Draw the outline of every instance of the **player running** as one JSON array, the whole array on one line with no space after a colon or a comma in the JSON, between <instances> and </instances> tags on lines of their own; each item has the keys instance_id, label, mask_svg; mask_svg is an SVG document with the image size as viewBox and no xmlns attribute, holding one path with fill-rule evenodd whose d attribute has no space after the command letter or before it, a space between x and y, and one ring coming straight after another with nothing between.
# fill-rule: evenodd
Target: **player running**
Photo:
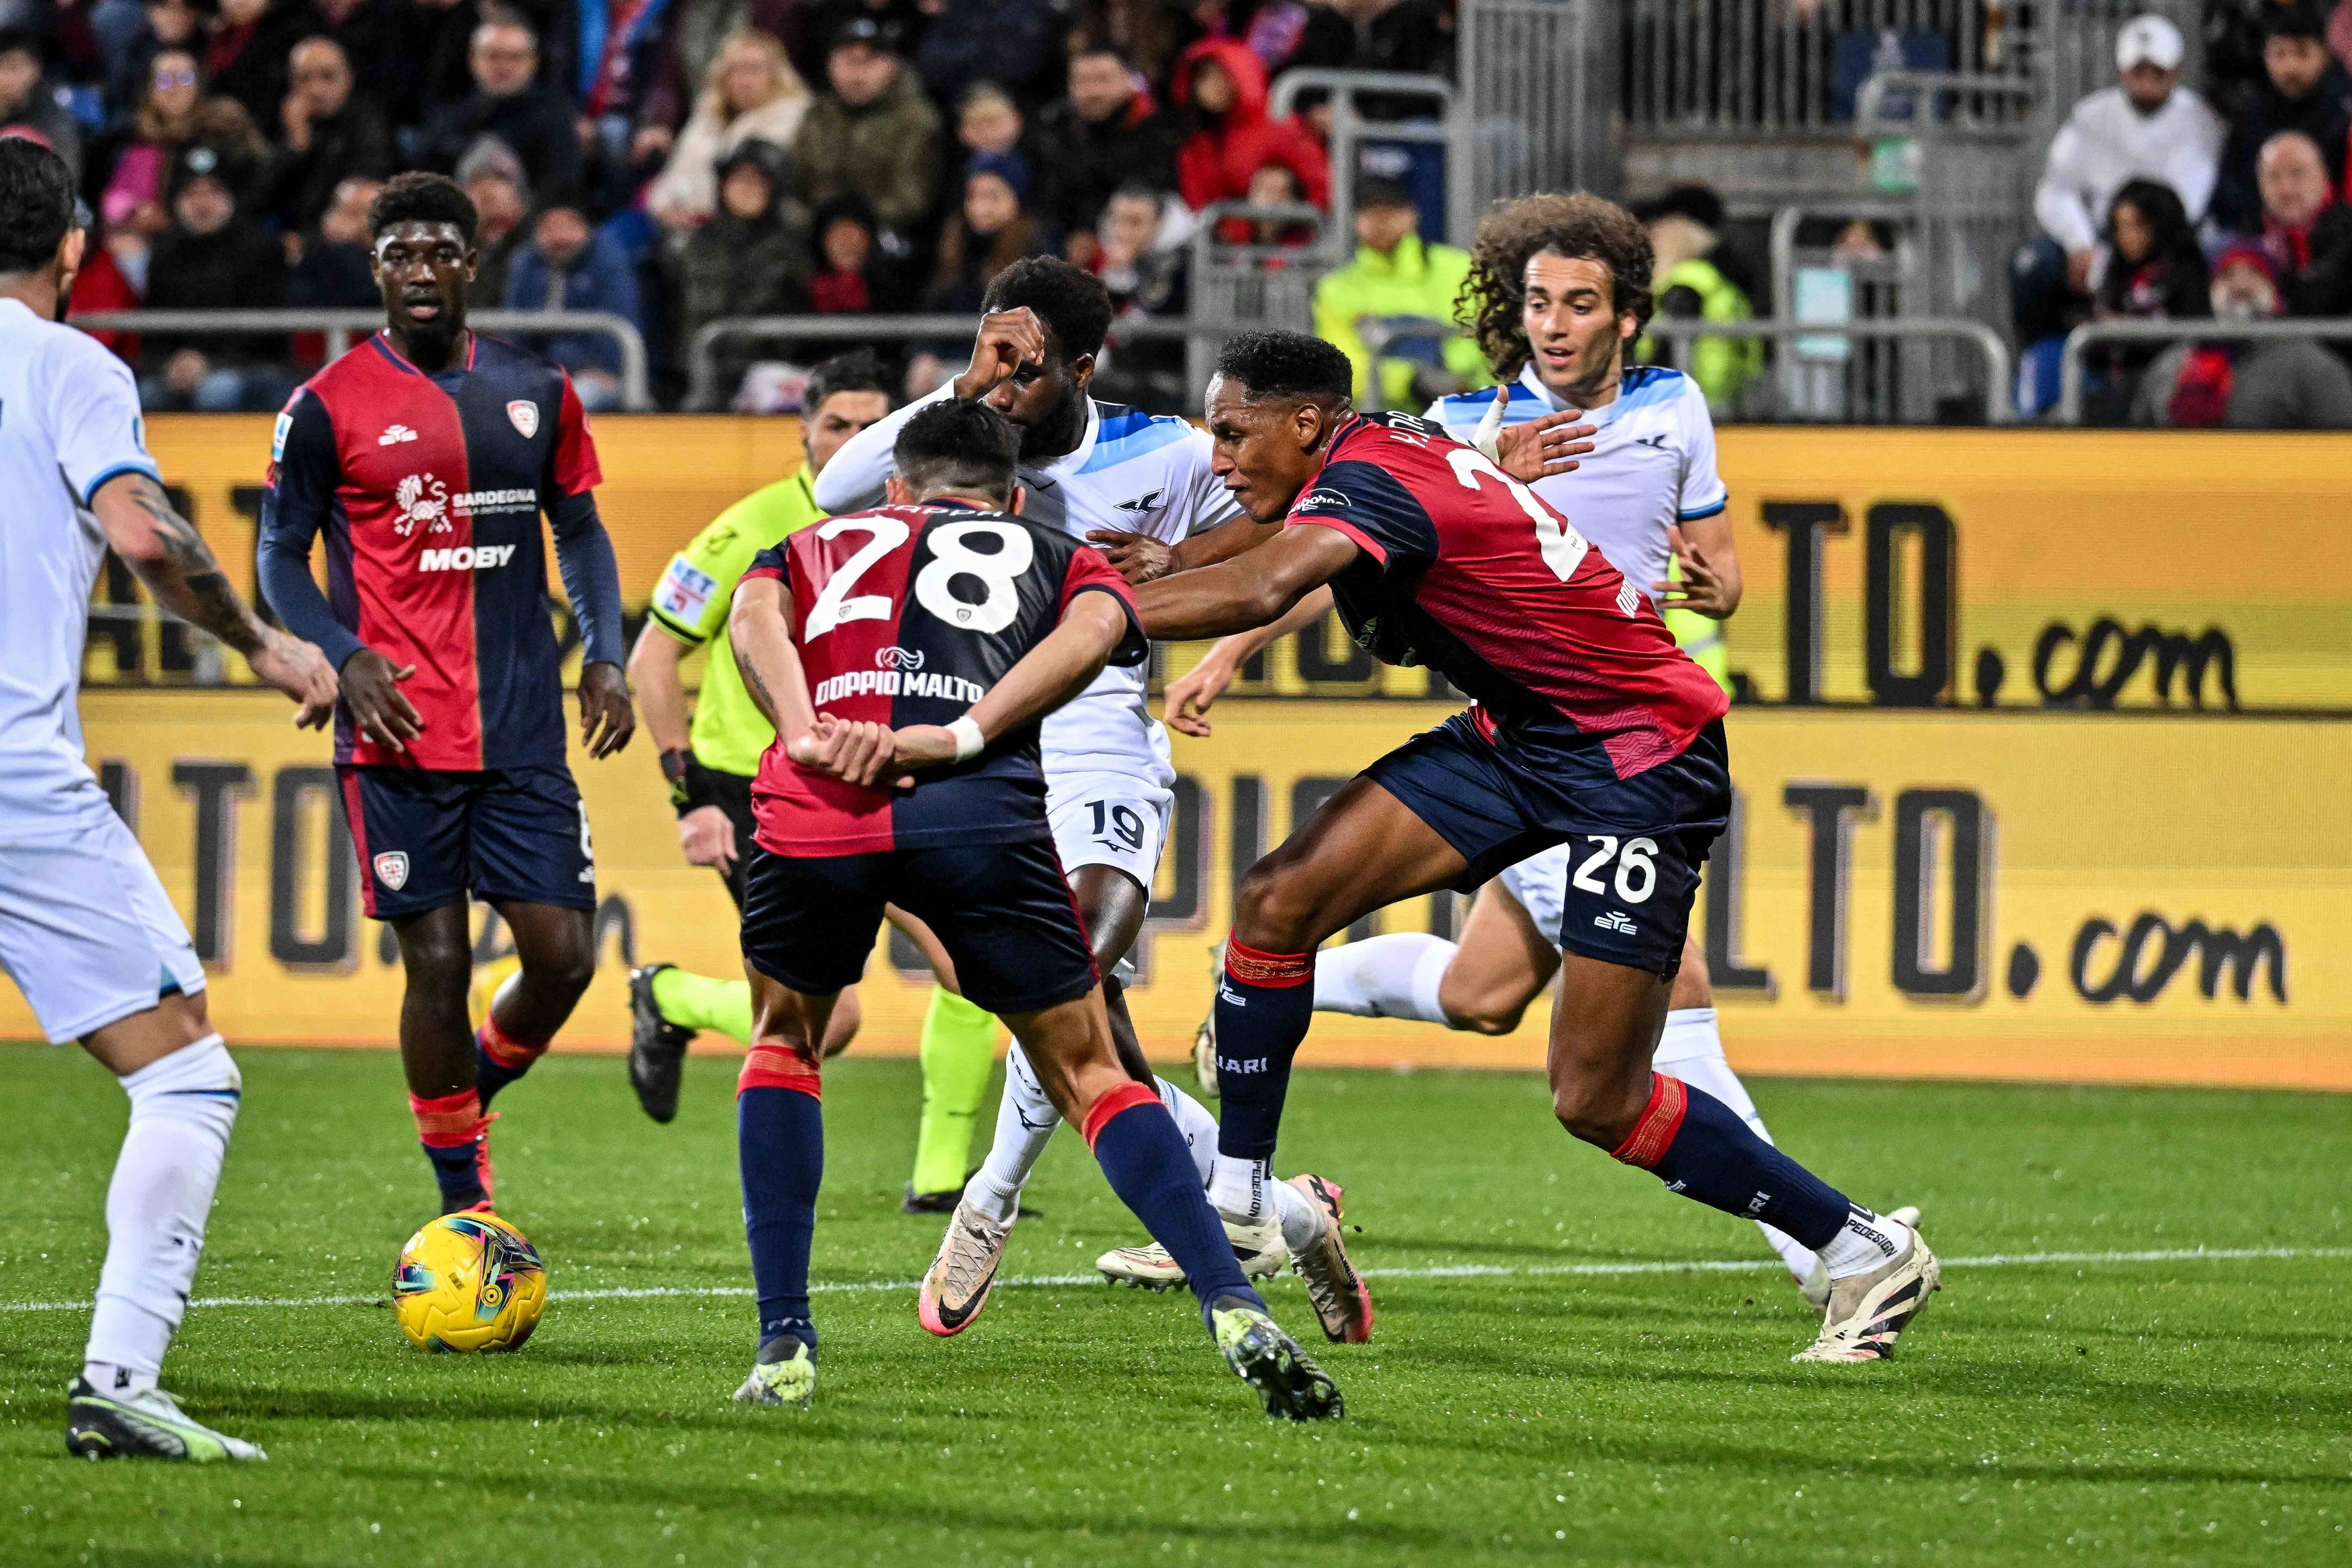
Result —
<instances>
[{"instance_id":1,"label":"player running","mask_svg":"<svg viewBox=\"0 0 2352 1568\"><path fill-rule=\"evenodd\" d=\"M742 943L754 993L757 1037L739 1079L740 1159L761 1326L755 1366L738 1400L806 1405L815 1391L817 1335L810 1316L808 1262L823 1158L819 1046L837 994L861 974L887 901L930 925L972 1002L1006 1018L1056 1110L1081 1129L1114 1190L1189 1269L1207 1327L1230 1366L1264 1396L1269 1415L1312 1420L1341 1415L1339 1391L1265 1312L1203 1196L1191 1152L1155 1094L1123 1069L1113 1047L1097 963L1055 856L1039 759L1039 721L1115 661L1129 667L1148 658L1127 585L1101 555L1056 528L1020 518L1016 431L986 405L962 399L929 405L899 427L887 507L835 518L760 554L736 593L730 627L749 686L779 732L754 785L758 849L749 868ZM960 1310L925 1282L919 1312L932 1332L953 1333L971 1321L990 1283L980 1279Z\"/></svg>"},{"instance_id":2,"label":"player running","mask_svg":"<svg viewBox=\"0 0 2352 1568\"><path fill-rule=\"evenodd\" d=\"M1695 383L1676 370L1626 364L1650 312L1652 250L1646 233L1630 212L1593 195L1542 194L1503 205L1481 223L1470 275L1471 321L1500 384L1438 400L1425 416L1516 469L1501 433L1580 420L1595 437L1591 458L1529 478L1530 486L1659 606L1680 646L1728 690L1720 625L1738 607L1742 585L1707 405ZM1389 932L1318 953L1314 982L1316 1010L1423 1021L1486 1035L1508 1034L1558 972L1563 890L1576 870L1563 844L1507 868L1480 889L1459 944L1422 932ZM1686 938L1654 1068L1706 1089L1770 1140L1752 1100L1725 1058L1704 952ZM1170 723L1189 733L1208 733L1203 716L1244 661L1293 626L1329 609L1328 588L1308 595L1284 622L1223 640L1165 694ZM1816 1310L1828 1300L1828 1273L1810 1248L1770 1226L1759 1226Z\"/></svg>"},{"instance_id":3,"label":"player running","mask_svg":"<svg viewBox=\"0 0 2352 1568\"><path fill-rule=\"evenodd\" d=\"M125 364L85 333L58 323L86 251L70 169L53 151L26 139L0 139L0 476L11 501L0 529L0 959L53 1044L77 1040L121 1082L131 1110L106 1200L108 1241L83 1366L68 1391L66 1446L76 1456L259 1460L261 1449L194 1421L157 1383L163 1360L185 1311L241 1092L240 1072L207 1016L205 973L173 904L86 763L77 705L91 588L109 548L137 574L162 605L240 652L261 679L299 701L298 724L324 724L332 710L337 679L320 649L264 626L232 587L200 535L174 509L143 446L138 391Z\"/></svg>"},{"instance_id":4,"label":"player running","mask_svg":"<svg viewBox=\"0 0 2352 1568\"><path fill-rule=\"evenodd\" d=\"M565 759L560 651L547 610L540 513L545 511L584 649L579 689L583 745L598 759L625 746L635 726L624 678L618 573L593 495L601 475L581 404L565 373L541 357L467 329L467 288L477 269L475 208L457 184L440 175L404 174L387 184L371 208L372 267L384 300L386 329L323 368L295 394L278 421L259 536L262 592L285 625L319 643L341 673L335 757L368 914L393 925L405 974L399 1035L412 1110L446 1213L488 1206L495 1195L487 1142L490 1100L541 1056L593 977L594 875L588 819ZM513 931L520 967L499 986L478 1030L468 1022L468 893L491 904ZM322 596L310 571L312 542L326 533L330 592Z\"/></svg>"},{"instance_id":5,"label":"player running","mask_svg":"<svg viewBox=\"0 0 2352 1568\"><path fill-rule=\"evenodd\" d=\"M1025 514L1033 522L1110 544L1109 558L1135 575L1166 568L1170 554L1214 553L1229 535L1255 537L1234 501L1212 470L1209 438L1189 423L1094 401L1086 392L1112 313L1108 294L1094 277L1056 258L1016 262L990 284L971 364L958 380L846 443L816 483L817 503L837 514L879 499L898 433L922 409L950 400L984 400L1019 431ZM1156 1089L1193 1149L1204 1183L1213 1159L1217 1123L1194 1100L1150 1071L1121 994L1135 971L1127 955L1142 928L1172 805L1174 773L1165 732L1147 711L1147 675L1140 666L1106 668L1085 691L1045 719L1042 731L1047 811L1057 851L1100 968L1114 1040L1131 1077ZM1018 1047L1010 1052L992 1147L957 1204L933 1277L957 1318L980 1311L1017 1212L1021 1191L1063 1118ZM1295 1258L1328 1335L1358 1341L1370 1332L1370 1303L1339 1242L1338 1188L1304 1177L1283 1187L1244 1224L1228 1223L1232 1243L1252 1276L1269 1275ZM1171 1261L1139 1249L1117 1249L1097 1263L1114 1279L1159 1286L1181 1279ZM982 1283L967 1301L956 1281Z\"/></svg>"},{"instance_id":6,"label":"player running","mask_svg":"<svg viewBox=\"0 0 2352 1568\"><path fill-rule=\"evenodd\" d=\"M1347 358L1318 339L1274 331L1234 338L1222 353L1206 407L1219 470L1255 521L1286 526L1239 560L1161 579L1138 591L1146 629L1160 638L1224 635L1272 623L1327 583L1351 633L1385 662L1428 662L1472 697L1473 708L1392 752L1344 787L1243 880L1216 1002L1216 1050L1225 1108L1213 1186L1219 1205L1266 1184L1292 1059L1312 1017L1317 947L1373 909L1449 887L1471 888L1543 847L1567 845L1577 870L1559 889L1561 973L1549 1057L1554 1111L1570 1133L1655 1173L1675 1192L1786 1232L1821 1257L1832 1286L1821 1334L1798 1360L1879 1360L1939 1283L1937 1259L1910 1226L1854 1205L1777 1150L1715 1094L1654 1068L1702 863L1730 809L1723 692L1672 643L1651 601L1553 508L1476 448L1412 416L1356 414Z\"/></svg>"}]
</instances>

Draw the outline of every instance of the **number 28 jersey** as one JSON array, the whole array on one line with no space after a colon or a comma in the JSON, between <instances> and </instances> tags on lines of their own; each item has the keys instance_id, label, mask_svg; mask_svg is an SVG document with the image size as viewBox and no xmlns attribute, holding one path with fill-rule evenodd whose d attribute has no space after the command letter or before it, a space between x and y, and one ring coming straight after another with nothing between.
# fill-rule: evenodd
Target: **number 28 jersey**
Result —
<instances>
[{"instance_id":1,"label":"number 28 jersey","mask_svg":"<svg viewBox=\"0 0 2352 1568\"><path fill-rule=\"evenodd\" d=\"M1358 416L1334 437L1325 466L1293 506L1287 524L1328 526L1350 538L1362 552L1331 582L1338 608L1357 640L1385 662L1434 667L1479 704L1473 716L1481 732L1512 761L1573 790L1630 778L1681 753L1728 705L1715 681L1676 647L1652 603L1559 513L1472 447L1448 437L1441 426L1406 414Z\"/></svg>"},{"instance_id":2,"label":"number 28 jersey","mask_svg":"<svg viewBox=\"0 0 2352 1568\"><path fill-rule=\"evenodd\" d=\"M744 579L780 579L792 597L794 641L816 712L896 727L947 724L961 716L1057 626L1076 595L1095 590L1114 595L1125 611L1128 631L1108 662L1133 666L1149 656L1130 590L1101 552L1060 531L1015 516L946 502L863 510L808 527L756 556ZM861 788L799 766L777 742L763 755L752 789L758 844L778 856L816 858L971 843L1014 842L1050 837L1036 721L999 736L969 763L926 771L911 792Z\"/></svg>"}]
</instances>

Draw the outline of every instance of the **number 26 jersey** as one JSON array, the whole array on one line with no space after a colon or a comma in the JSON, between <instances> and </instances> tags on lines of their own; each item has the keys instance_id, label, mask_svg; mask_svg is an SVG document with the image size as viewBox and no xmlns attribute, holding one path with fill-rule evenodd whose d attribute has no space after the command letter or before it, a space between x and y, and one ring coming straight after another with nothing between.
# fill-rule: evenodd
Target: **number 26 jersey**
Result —
<instances>
[{"instance_id":1,"label":"number 26 jersey","mask_svg":"<svg viewBox=\"0 0 2352 1568\"><path fill-rule=\"evenodd\" d=\"M828 519L759 553L743 579L780 579L792 598L794 641L816 712L896 727L947 724L961 716L1057 626L1068 605L1082 592L1110 594L1123 607L1128 627L1109 663L1139 664L1149 654L1130 591L1102 553L1055 528L950 501L883 508ZM1003 734L967 763L926 770L912 791L861 788L798 765L777 741L763 755L752 790L758 844L773 854L811 858L1049 837L1036 721Z\"/></svg>"}]
</instances>

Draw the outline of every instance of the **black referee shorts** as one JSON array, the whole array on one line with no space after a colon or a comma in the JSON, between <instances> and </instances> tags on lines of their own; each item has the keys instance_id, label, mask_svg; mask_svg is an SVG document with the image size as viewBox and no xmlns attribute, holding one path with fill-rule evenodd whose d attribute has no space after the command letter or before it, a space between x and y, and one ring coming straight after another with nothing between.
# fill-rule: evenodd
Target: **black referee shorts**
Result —
<instances>
[{"instance_id":1,"label":"black referee shorts","mask_svg":"<svg viewBox=\"0 0 2352 1568\"><path fill-rule=\"evenodd\" d=\"M737 855L730 869L721 875L739 911L744 907L749 862L757 851L754 843L756 822L752 808L752 778L707 767L702 771L718 805L733 826Z\"/></svg>"}]
</instances>

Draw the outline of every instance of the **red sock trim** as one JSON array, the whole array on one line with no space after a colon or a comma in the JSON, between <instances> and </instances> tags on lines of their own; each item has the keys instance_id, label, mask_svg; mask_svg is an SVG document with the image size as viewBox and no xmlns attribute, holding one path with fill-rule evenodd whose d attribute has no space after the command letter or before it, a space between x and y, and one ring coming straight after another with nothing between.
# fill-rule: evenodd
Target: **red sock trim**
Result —
<instances>
[{"instance_id":1,"label":"red sock trim","mask_svg":"<svg viewBox=\"0 0 2352 1568\"><path fill-rule=\"evenodd\" d=\"M1230 938L1226 943L1225 974L1246 984L1273 988L1291 988L1312 981L1315 963L1313 952L1288 954L1266 953Z\"/></svg>"},{"instance_id":2,"label":"red sock trim","mask_svg":"<svg viewBox=\"0 0 2352 1568\"><path fill-rule=\"evenodd\" d=\"M432 1148L457 1148L476 1141L487 1126L477 1091L470 1088L445 1097L425 1098L411 1094L408 1100L417 1126L420 1142Z\"/></svg>"},{"instance_id":3,"label":"red sock trim","mask_svg":"<svg viewBox=\"0 0 2352 1568\"><path fill-rule=\"evenodd\" d=\"M754 1046L746 1056L738 1081L738 1093L755 1088L778 1088L794 1090L822 1100L820 1070L786 1047L762 1044Z\"/></svg>"},{"instance_id":4,"label":"red sock trim","mask_svg":"<svg viewBox=\"0 0 2352 1568\"><path fill-rule=\"evenodd\" d=\"M1654 1072L1651 1094L1644 1109L1626 1140L1612 1153L1615 1160L1647 1170L1653 1169L1664 1156L1678 1133L1687 1110L1688 1091L1682 1080Z\"/></svg>"},{"instance_id":5,"label":"red sock trim","mask_svg":"<svg viewBox=\"0 0 2352 1568\"><path fill-rule=\"evenodd\" d=\"M1156 1091L1140 1084L1129 1081L1099 1096L1087 1110L1081 1121L1080 1131L1090 1150L1094 1148L1101 1131L1114 1118L1129 1110L1145 1105L1158 1106L1161 1103Z\"/></svg>"},{"instance_id":6,"label":"red sock trim","mask_svg":"<svg viewBox=\"0 0 2352 1568\"><path fill-rule=\"evenodd\" d=\"M498 1028L493 1018L487 1018L476 1032L476 1039L485 1055L500 1067L511 1070L526 1069L547 1050L549 1042L529 1043L515 1040Z\"/></svg>"}]
</instances>

